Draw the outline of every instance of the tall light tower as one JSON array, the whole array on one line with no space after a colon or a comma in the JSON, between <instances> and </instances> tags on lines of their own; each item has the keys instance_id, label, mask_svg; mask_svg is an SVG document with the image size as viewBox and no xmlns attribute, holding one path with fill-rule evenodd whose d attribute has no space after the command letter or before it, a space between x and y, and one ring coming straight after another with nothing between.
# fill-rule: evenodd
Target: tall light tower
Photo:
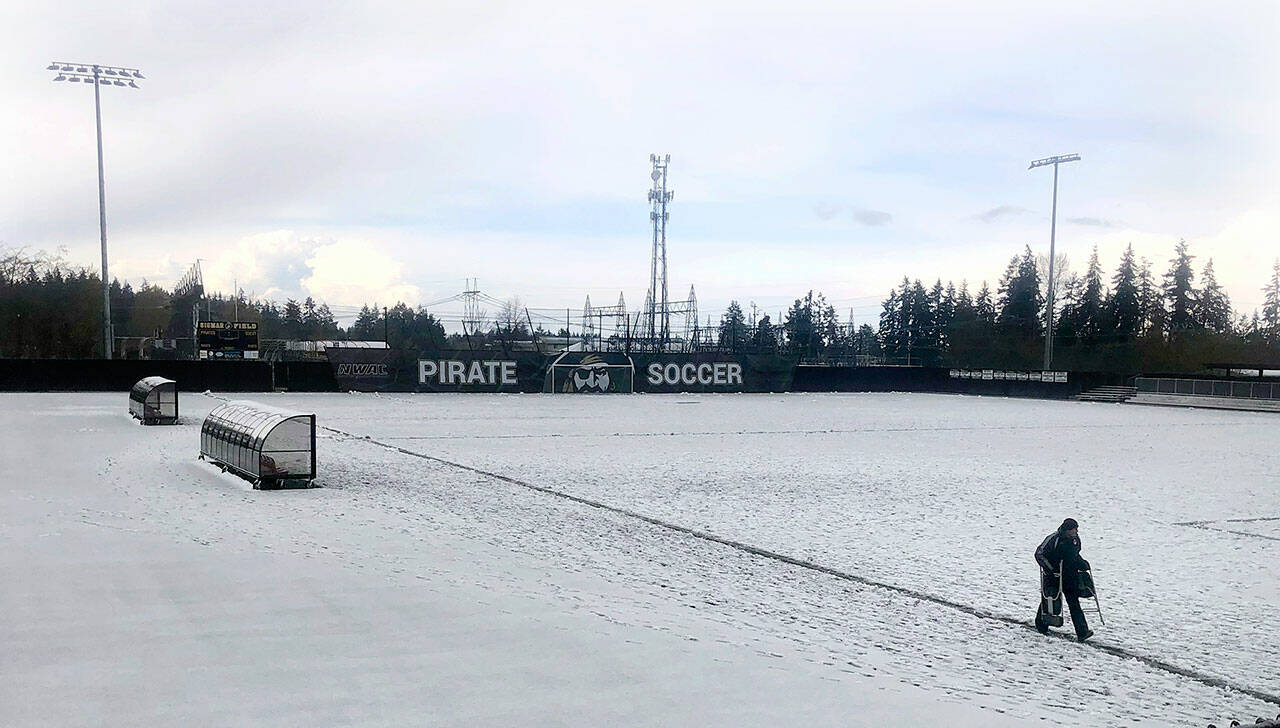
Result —
<instances>
[{"instance_id":1,"label":"tall light tower","mask_svg":"<svg viewBox=\"0 0 1280 728\"><path fill-rule=\"evenodd\" d=\"M673 196L673 192L667 189L667 174L670 158L669 154L661 157L651 154L650 160L653 167L651 174L653 185L648 194L651 205L650 219L653 225L653 243L651 259L651 276L648 299L649 311L648 336L652 342L661 338L664 346L670 332L665 229L668 218L667 207ZM660 312L661 320L657 320Z\"/></svg>"},{"instance_id":2,"label":"tall light tower","mask_svg":"<svg viewBox=\"0 0 1280 728\"><path fill-rule=\"evenodd\" d=\"M1036 160L1031 163L1028 169L1051 165L1054 169L1053 191L1051 221L1051 236L1049 258L1048 289L1046 311L1046 321L1044 363L1044 370L1051 369L1053 349L1054 285L1055 248L1056 226L1056 201L1058 185L1058 168L1060 164L1080 160L1079 154L1067 154Z\"/></svg>"},{"instance_id":3,"label":"tall light tower","mask_svg":"<svg viewBox=\"0 0 1280 728\"><path fill-rule=\"evenodd\" d=\"M113 359L113 338L110 309L108 265L106 238L105 194L100 97L100 86L113 86L137 88L136 80L145 78L138 69L90 64L73 64L54 61L46 69L59 72L53 81L92 84L94 89L95 112L97 136L98 186L99 198L101 255L103 299L103 336L105 359Z\"/></svg>"}]
</instances>

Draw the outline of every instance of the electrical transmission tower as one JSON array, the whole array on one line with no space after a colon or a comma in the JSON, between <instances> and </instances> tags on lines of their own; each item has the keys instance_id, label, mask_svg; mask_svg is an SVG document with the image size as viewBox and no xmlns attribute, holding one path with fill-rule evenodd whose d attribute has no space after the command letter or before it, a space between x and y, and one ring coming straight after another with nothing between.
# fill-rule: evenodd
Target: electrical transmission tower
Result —
<instances>
[{"instance_id":1,"label":"electrical transmission tower","mask_svg":"<svg viewBox=\"0 0 1280 728\"><path fill-rule=\"evenodd\" d=\"M596 351L603 351L606 335L604 322L606 318L611 319L613 335L629 335L627 328L627 322L630 318L627 311L623 294L620 292L617 306L592 306L589 294L586 298L583 314L584 337L589 343L593 338L596 342Z\"/></svg>"},{"instance_id":2,"label":"electrical transmission tower","mask_svg":"<svg viewBox=\"0 0 1280 728\"><path fill-rule=\"evenodd\" d=\"M460 296L464 305L464 310L462 322L465 335L469 335L476 332L482 322L482 314L479 307L481 294L478 288L478 278L467 278L465 289Z\"/></svg>"},{"instance_id":3,"label":"electrical transmission tower","mask_svg":"<svg viewBox=\"0 0 1280 728\"><path fill-rule=\"evenodd\" d=\"M667 205L673 197L673 192L667 189L667 174L670 158L669 154L661 157L651 154L650 160L653 167L651 174L653 185L647 196L651 206L650 216L653 227L650 285L646 300L648 324L648 338L661 348L670 337L670 316L667 281L666 226L668 219Z\"/></svg>"}]
</instances>

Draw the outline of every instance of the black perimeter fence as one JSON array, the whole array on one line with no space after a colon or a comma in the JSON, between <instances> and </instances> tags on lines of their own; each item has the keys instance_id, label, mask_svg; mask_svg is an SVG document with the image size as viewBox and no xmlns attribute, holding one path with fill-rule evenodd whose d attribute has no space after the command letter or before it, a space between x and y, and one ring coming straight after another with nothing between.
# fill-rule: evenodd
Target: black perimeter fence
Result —
<instances>
[{"instance_id":1,"label":"black perimeter fence","mask_svg":"<svg viewBox=\"0 0 1280 728\"><path fill-rule=\"evenodd\" d=\"M331 392L342 391L329 362L282 362L55 359L0 359L0 391L19 392L59 391L128 391L140 378L159 375L176 381L181 391L266 392L279 390L301 392ZM948 368L926 367L870 366L858 367L797 364L787 392L925 392L1064 399L1098 386L1132 383L1133 377L1121 374L1071 372L1067 384L1026 381L990 381L952 378Z\"/></svg>"},{"instance_id":2,"label":"black perimeter fence","mask_svg":"<svg viewBox=\"0 0 1280 728\"><path fill-rule=\"evenodd\" d=\"M328 362L280 362L276 363L241 361L50 359L0 359L0 391L127 391L139 380L147 376L160 376L177 381L180 391L262 392L283 389L299 391L338 391Z\"/></svg>"}]
</instances>

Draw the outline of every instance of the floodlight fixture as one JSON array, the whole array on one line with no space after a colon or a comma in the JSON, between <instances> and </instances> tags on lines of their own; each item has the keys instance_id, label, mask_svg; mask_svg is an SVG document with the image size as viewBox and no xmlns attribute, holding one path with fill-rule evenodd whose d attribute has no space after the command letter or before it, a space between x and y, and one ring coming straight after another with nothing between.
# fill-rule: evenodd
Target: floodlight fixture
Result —
<instances>
[{"instance_id":1,"label":"floodlight fixture","mask_svg":"<svg viewBox=\"0 0 1280 728\"><path fill-rule=\"evenodd\" d=\"M104 353L106 359L113 359L113 341L110 306L110 280L108 272L103 154L101 115L100 86L127 86L121 78L129 78L128 87L138 88L133 78L144 78L137 69L94 64L76 65L54 61L46 69L60 72L52 81L68 81L74 83L86 83L94 85L95 118L97 137L98 185L101 253L101 280L103 292L103 317L102 321Z\"/></svg>"},{"instance_id":2,"label":"floodlight fixture","mask_svg":"<svg viewBox=\"0 0 1280 728\"><path fill-rule=\"evenodd\" d=\"M1033 169L1039 167L1053 165L1080 160L1080 154L1071 154L1054 156L1033 161L1027 169Z\"/></svg>"},{"instance_id":3,"label":"floodlight fixture","mask_svg":"<svg viewBox=\"0 0 1280 728\"><path fill-rule=\"evenodd\" d=\"M1037 160L1030 163L1029 169L1053 165L1054 171L1051 222L1051 232L1047 289L1044 359L1044 370L1052 369L1053 344L1054 292L1056 217L1058 178L1058 168L1060 164L1081 160L1079 154L1073 153L1064 155L1058 155Z\"/></svg>"}]
</instances>

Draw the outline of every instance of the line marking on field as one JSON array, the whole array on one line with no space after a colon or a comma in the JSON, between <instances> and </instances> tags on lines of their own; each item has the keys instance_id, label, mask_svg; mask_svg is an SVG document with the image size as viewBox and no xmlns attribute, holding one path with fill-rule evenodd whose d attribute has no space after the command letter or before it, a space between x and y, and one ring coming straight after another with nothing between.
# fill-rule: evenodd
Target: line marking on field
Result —
<instances>
[{"instance_id":1,"label":"line marking on field","mask_svg":"<svg viewBox=\"0 0 1280 728\"><path fill-rule=\"evenodd\" d=\"M1220 527L1214 524L1239 523L1252 523L1276 521L1280 521L1280 517L1259 517L1255 518L1245 518L1176 522L1171 525L1188 527L1211 531L1274 541L1280 541L1280 537Z\"/></svg>"},{"instance_id":2,"label":"line marking on field","mask_svg":"<svg viewBox=\"0 0 1280 728\"><path fill-rule=\"evenodd\" d=\"M1023 620L986 611L938 596L883 582L717 535L712 533L674 523L623 508L461 463L403 448L396 445L326 426L320 428L356 441L371 444L409 456L437 463L591 507L638 520L676 532L735 549L753 555L831 576L854 583L884 590L953 609L972 616L1030 630L1034 627ZM1096 642L1087 642L1083 645L1118 657L1136 660L1152 668L1195 681L1209 687L1234 691L1280 707L1280 696L1232 683L1226 680L1175 665L1156 658L1132 652L1127 649ZM1059 638L1069 639L1065 634Z\"/></svg>"}]
</instances>

